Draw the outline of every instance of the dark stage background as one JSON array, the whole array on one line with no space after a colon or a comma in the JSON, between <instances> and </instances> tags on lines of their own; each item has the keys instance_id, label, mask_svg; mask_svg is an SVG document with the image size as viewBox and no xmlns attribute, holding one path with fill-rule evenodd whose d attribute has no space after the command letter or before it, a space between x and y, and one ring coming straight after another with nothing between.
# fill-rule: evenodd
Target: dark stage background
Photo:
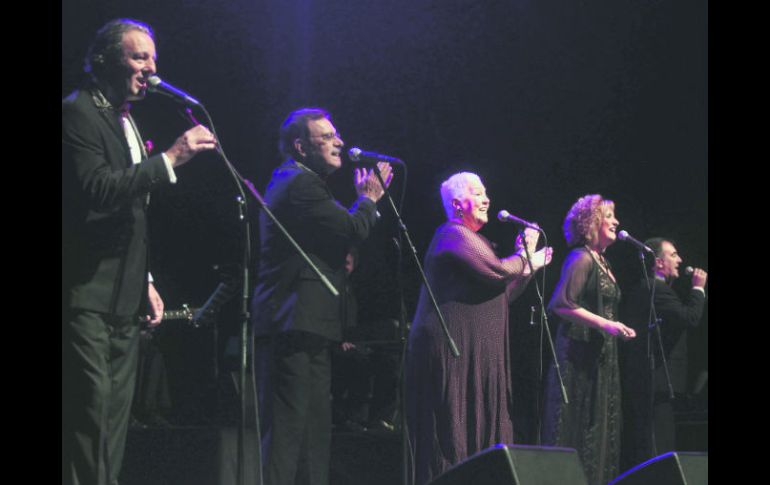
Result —
<instances>
[{"instance_id":1,"label":"dark stage background","mask_svg":"<svg viewBox=\"0 0 770 485\"><path fill-rule=\"evenodd\" d=\"M479 173L486 184L494 213L501 209L542 224L556 253L548 269L546 299L550 297L567 249L560 229L566 211L579 196L596 192L614 200L621 227L640 239L660 234L674 238L687 265L708 268L707 3L700 0L561 0L382 0L234 0L98 1L70 0L62 3L62 97L75 88L88 42L97 28L112 17L135 17L155 28L159 76L203 101L211 114L224 149L239 171L263 191L278 160L277 129L289 111L306 105L328 108L347 145L400 157L410 166L402 214L422 259L433 232L444 218L437 188L448 175L465 169ZM241 232L234 200L235 190L222 162L213 155L204 155L178 170L179 184L152 194L153 273L169 310L185 303L200 307L228 269L240 261ZM363 321L397 317L394 235L397 231L387 205L379 203L384 219L362 250L361 264L354 276ZM540 348L538 327L529 325L529 309L537 300L531 287L515 305L512 321L517 393L518 434L522 442L533 442ZM188 126L171 101L151 95L133 107L141 132L162 151ZM181 342L190 339L206 349L212 334L178 327L169 321L170 364L198 376L208 371L211 362ZM641 276L636 252L622 242L607 251L623 286ZM414 264L404 251L404 285L408 316L413 313L420 284ZM707 318L691 342L693 370L707 370ZM511 248L516 229L492 219L482 232L505 249ZM330 179L341 202L353 201L351 170L347 165ZM225 307L220 320L219 347L234 330L235 303ZM392 190L398 200L404 187L402 172L398 172Z\"/></svg>"}]
</instances>

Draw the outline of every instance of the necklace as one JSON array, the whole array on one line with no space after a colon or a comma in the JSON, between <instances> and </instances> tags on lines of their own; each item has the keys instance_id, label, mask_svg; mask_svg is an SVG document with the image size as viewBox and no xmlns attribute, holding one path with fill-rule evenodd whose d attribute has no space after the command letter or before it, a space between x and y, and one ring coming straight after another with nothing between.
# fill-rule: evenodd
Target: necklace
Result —
<instances>
[{"instance_id":1,"label":"necklace","mask_svg":"<svg viewBox=\"0 0 770 485\"><path fill-rule=\"evenodd\" d=\"M597 251L591 248L586 245L586 249L588 249L591 254L595 255L595 258L600 267L610 278L614 283L615 278L611 271L610 267L607 260L605 259L604 254Z\"/></svg>"}]
</instances>

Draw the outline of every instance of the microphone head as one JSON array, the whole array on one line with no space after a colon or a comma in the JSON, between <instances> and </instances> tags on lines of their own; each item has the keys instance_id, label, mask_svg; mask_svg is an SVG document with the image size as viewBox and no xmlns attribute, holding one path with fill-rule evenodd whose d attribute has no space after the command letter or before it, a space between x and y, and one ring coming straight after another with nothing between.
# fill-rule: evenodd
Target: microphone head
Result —
<instances>
[{"instance_id":1,"label":"microphone head","mask_svg":"<svg viewBox=\"0 0 770 485\"><path fill-rule=\"evenodd\" d=\"M156 87L162 83L162 80L157 75L153 75L147 78L147 82L150 86L151 87Z\"/></svg>"},{"instance_id":2,"label":"microphone head","mask_svg":"<svg viewBox=\"0 0 770 485\"><path fill-rule=\"evenodd\" d=\"M147 89L149 92L163 95L184 103L190 105L203 106L200 102L182 91L162 81L161 78L156 75L152 75L147 78Z\"/></svg>"},{"instance_id":3,"label":"microphone head","mask_svg":"<svg viewBox=\"0 0 770 485\"><path fill-rule=\"evenodd\" d=\"M623 230L622 230L617 233L617 237L622 240L626 240L629 236L629 234L627 231Z\"/></svg>"},{"instance_id":4,"label":"microphone head","mask_svg":"<svg viewBox=\"0 0 770 485\"><path fill-rule=\"evenodd\" d=\"M686 266L684 269L684 274L688 276L694 273L694 268L690 266Z\"/></svg>"},{"instance_id":5,"label":"microphone head","mask_svg":"<svg viewBox=\"0 0 770 485\"><path fill-rule=\"evenodd\" d=\"M356 147L352 147L348 152L349 157L352 161L356 162L360 161L360 156L362 152L361 148Z\"/></svg>"},{"instance_id":6,"label":"microphone head","mask_svg":"<svg viewBox=\"0 0 770 485\"><path fill-rule=\"evenodd\" d=\"M507 220L510 215L510 213L506 210L501 210L500 212L499 210L497 217L499 221L503 222Z\"/></svg>"}]
</instances>

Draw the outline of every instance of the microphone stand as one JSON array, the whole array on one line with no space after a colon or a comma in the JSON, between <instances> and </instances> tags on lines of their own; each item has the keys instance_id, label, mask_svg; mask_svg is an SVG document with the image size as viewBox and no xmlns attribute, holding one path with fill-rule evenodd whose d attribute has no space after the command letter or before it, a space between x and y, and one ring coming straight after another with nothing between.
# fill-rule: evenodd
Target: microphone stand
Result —
<instances>
[{"instance_id":1,"label":"microphone stand","mask_svg":"<svg viewBox=\"0 0 770 485\"><path fill-rule=\"evenodd\" d=\"M250 223L247 209L245 193L243 189L243 179L230 162L220 144L218 142L216 151L222 158L229 172L232 176L239 193L236 199L239 215L239 219L243 224L244 235L242 259L241 303L240 348L239 358L240 362L239 369L240 408L237 446L238 452L237 483L241 485L245 484L245 428L246 404L245 395L246 389L247 343L249 315L248 308L249 294L249 267L251 258ZM259 420L256 421L259 464L258 469L259 485L263 484L261 469L261 443L259 427ZM203 104L199 104L207 119L217 142L219 138L216 133L213 122L208 112ZM185 110L189 119L194 126L200 124L193 115L191 110L188 106ZM254 404L258 408L257 399Z\"/></svg>"},{"instance_id":2,"label":"microphone stand","mask_svg":"<svg viewBox=\"0 0 770 485\"><path fill-rule=\"evenodd\" d=\"M654 417L655 397L656 390L655 381L655 361L652 349L652 333L655 333L659 351L669 393L669 398L674 400L674 394L661 335L660 326L661 321L657 316L655 305L655 276L650 280L645 263L645 255L643 250L639 250L639 256L645 281L650 295L647 327L646 344L646 354L648 363L649 375L649 407L650 429L650 443L652 447L652 456L657 456L657 447L655 435Z\"/></svg>"},{"instance_id":3,"label":"microphone stand","mask_svg":"<svg viewBox=\"0 0 770 485\"><path fill-rule=\"evenodd\" d=\"M246 201L244 186L248 188L260 205L265 214L275 223L279 230L296 250L334 296L340 296L338 291L316 266L269 209L267 204L251 182L241 176L229 160L221 146L218 142L216 151L220 155L233 178L239 193L237 200L240 221L244 224L244 238L242 262L242 281L240 355L239 383L240 387L240 410L238 434L238 476L237 483L241 485L245 484L245 464L246 388L246 382L248 326L250 317L248 309L249 301L249 268L251 257L250 225ZM258 462L257 473L257 485L263 484L261 437L259 418L259 407L254 380L255 375L252 371L252 383L254 391L255 419L255 425ZM205 115L217 142L219 141L212 119L202 102L199 106ZM191 110L188 106L185 111L189 120L194 126L200 124L193 115ZM254 356L252 351L252 360Z\"/></svg>"},{"instance_id":4,"label":"microphone stand","mask_svg":"<svg viewBox=\"0 0 770 485\"><path fill-rule=\"evenodd\" d=\"M545 329L546 339L548 342L560 387L563 401L565 405L569 403L568 397L561 373L549 324L543 296L546 284L545 273L547 265L543 265L543 293L540 289L535 278L535 283L536 291L540 305L540 319L541 329ZM521 236L526 256L526 260L534 279L535 272L531 260L531 255L526 241L525 230L521 230ZM546 232L539 227L529 226L538 231L543 235L544 243L544 247L548 247ZM537 427L538 432L537 443L540 444L540 423ZM538 402L540 399L540 392L538 392ZM538 409L538 416L540 416L540 409ZM543 382L541 377L540 382Z\"/></svg>"},{"instance_id":5,"label":"microphone stand","mask_svg":"<svg viewBox=\"0 0 770 485\"><path fill-rule=\"evenodd\" d=\"M401 436L402 458L402 484L409 485L411 476L409 464L411 456L407 432L408 428L407 417L406 394L406 382L405 377L406 355L409 329L407 327L405 302L404 302L403 279L402 233L399 230L398 237L393 239L395 247L397 248L397 287L399 303L399 315L400 349L401 350L400 361L398 404Z\"/></svg>"},{"instance_id":6,"label":"microphone stand","mask_svg":"<svg viewBox=\"0 0 770 485\"><path fill-rule=\"evenodd\" d=\"M409 468L409 451L406 409L406 386L405 373L406 349L408 336L406 327L404 303L400 272L401 268L401 245L397 243L399 251L399 273L398 282L400 294L400 318L402 346L401 387L401 422L402 444L402 484L408 485L410 477ZM400 231L399 235L405 236L414 260L437 315L451 351L455 358L460 356L456 344L450 334L445 321L418 257L416 249L410 237L409 232L401 217L399 212L381 175L379 168L375 163L374 171L383 189L385 195L396 218Z\"/></svg>"},{"instance_id":7,"label":"microphone stand","mask_svg":"<svg viewBox=\"0 0 770 485\"><path fill-rule=\"evenodd\" d=\"M386 186L385 185L378 167L375 164L374 170L390 205L397 219L399 227L405 237L410 248L416 264L429 295L440 322L443 330L446 336L452 353L455 357L459 357L460 354L454 341L449 333L446 323L441 313L433 292L428 282L415 248L410 237L408 230L401 217Z\"/></svg>"}]
</instances>

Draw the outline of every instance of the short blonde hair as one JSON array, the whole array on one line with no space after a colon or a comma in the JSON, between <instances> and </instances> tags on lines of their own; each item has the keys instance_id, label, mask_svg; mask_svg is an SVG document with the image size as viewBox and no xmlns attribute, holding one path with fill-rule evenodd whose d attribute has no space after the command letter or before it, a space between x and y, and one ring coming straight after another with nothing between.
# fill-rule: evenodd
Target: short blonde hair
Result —
<instances>
[{"instance_id":1,"label":"short blonde hair","mask_svg":"<svg viewBox=\"0 0 770 485\"><path fill-rule=\"evenodd\" d=\"M575 202L566 215L563 226L564 235L569 247L584 244L593 244L598 238L598 232L602 222L606 210L614 210L614 202L604 198L598 194L592 194L581 197Z\"/></svg>"},{"instance_id":2,"label":"short blonde hair","mask_svg":"<svg viewBox=\"0 0 770 485\"><path fill-rule=\"evenodd\" d=\"M447 219L451 219L456 211L452 205L452 200L456 198L461 199L465 195L467 187L471 182L476 181L483 185L479 176L470 172L460 172L451 176L441 184L440 192Z\"/></svg>"}]
</instances>

